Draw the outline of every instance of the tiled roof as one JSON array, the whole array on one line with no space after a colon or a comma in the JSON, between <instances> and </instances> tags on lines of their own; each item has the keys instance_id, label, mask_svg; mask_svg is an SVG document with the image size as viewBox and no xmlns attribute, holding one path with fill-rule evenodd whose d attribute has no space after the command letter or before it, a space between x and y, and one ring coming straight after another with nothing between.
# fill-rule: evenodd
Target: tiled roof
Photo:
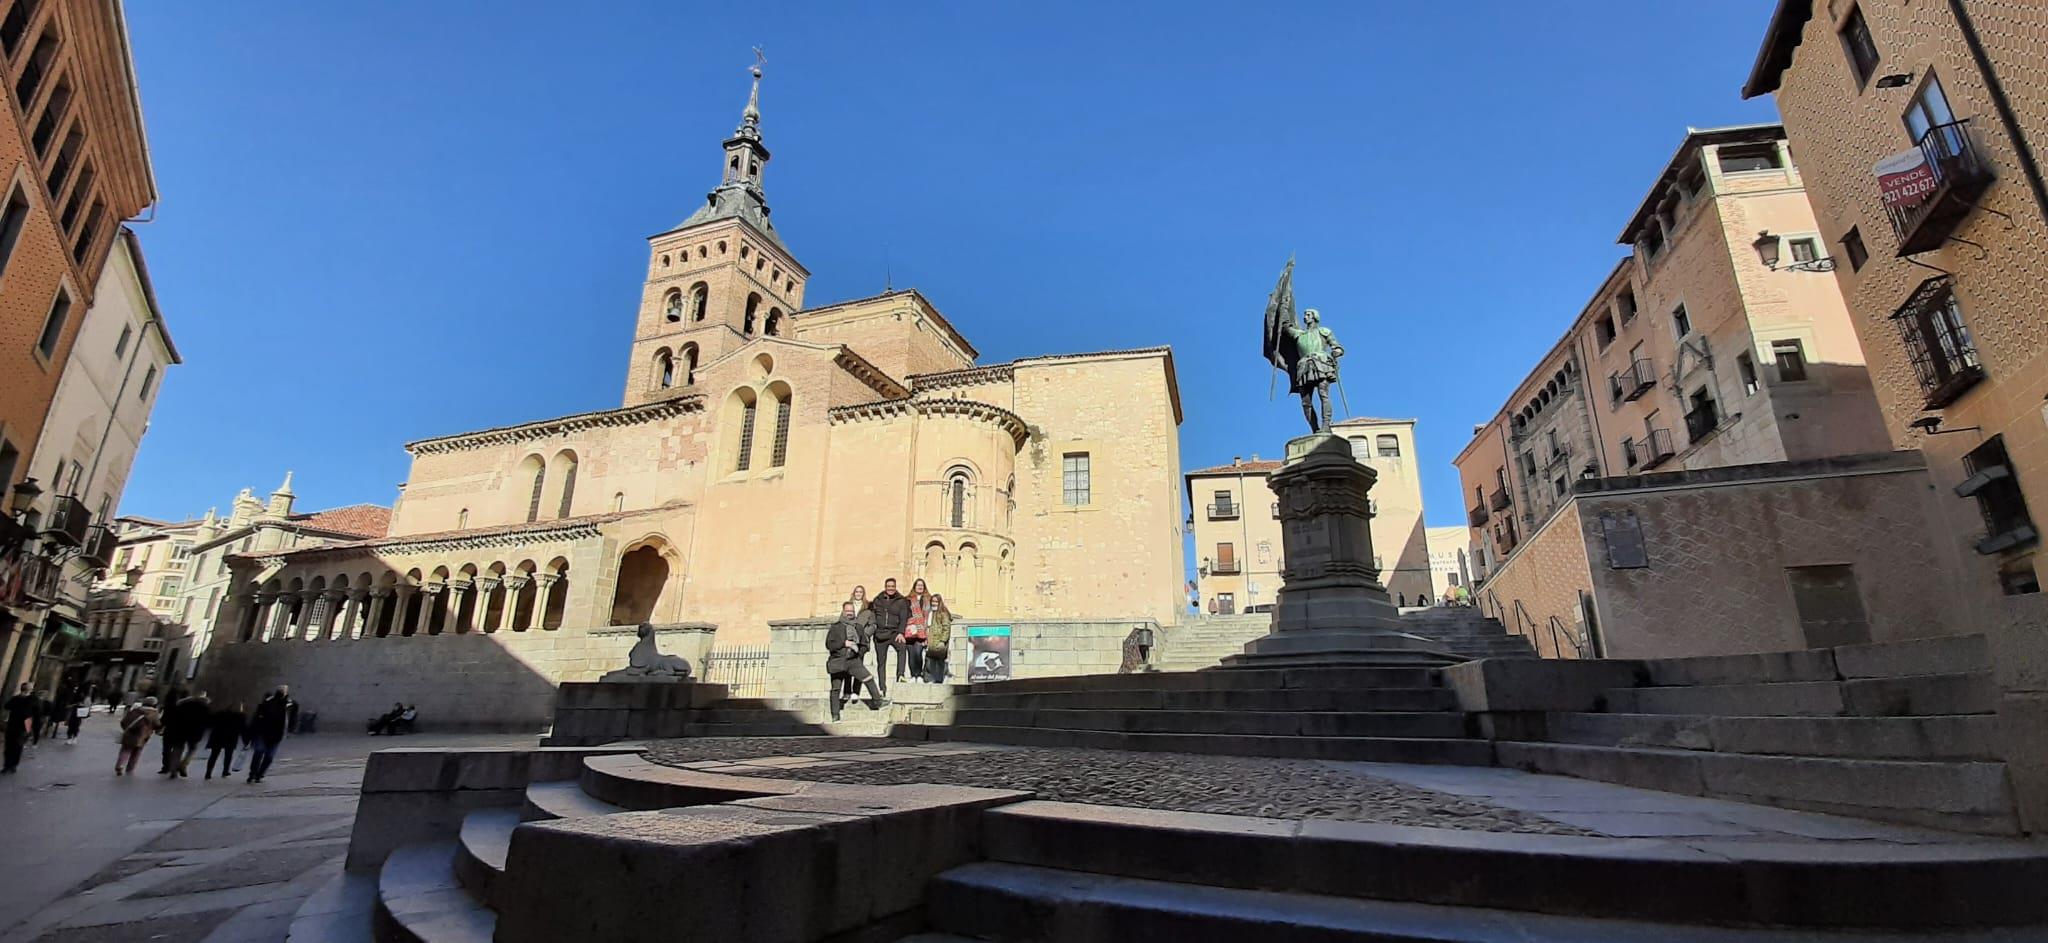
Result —
<instances>
[{"instance_id":1,"label":"tiled roof","mask_svg":"<svg viewBox=\"0 0 2048 943\"><path fill-rule=\"evenodd\" d=\"M315 529L355 536L361 538L381 538L388 533L392 510L388 507L365 503L335 508L303 515L293 515L293 522Z\"/></svg>"},{"instance_id":2,"label":"tiled roof","mask_svg":"<svg viewBox=\"0 0 2048 943\"><path fill-rule=\"evenodd\" d=\"M1253 460L1198 469L1187 472L1187 476L1196 476L1243 473L1250 474L1263 474L1277 471L1283 463L1277 460Z\"/></svg>"}]
</instances>

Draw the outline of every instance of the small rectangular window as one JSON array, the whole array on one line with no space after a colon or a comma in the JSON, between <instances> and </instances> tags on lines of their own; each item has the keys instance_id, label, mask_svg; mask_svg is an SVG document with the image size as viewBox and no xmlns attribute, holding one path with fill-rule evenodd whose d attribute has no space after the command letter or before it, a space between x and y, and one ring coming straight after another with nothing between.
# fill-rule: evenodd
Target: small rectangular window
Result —
<instances>
[{"instance_id":1,"label":"small rectangular window","mask_svg":"<svg viewBox=\"0 0 2048 943\"><path fill-rule=\"evenodd\" d=\"M4 274L21 235L30 207L25 194L17 187L10 192L4 210L0 210L0 274Z\"/></svg>"},{"instance_id":2,"label":"small rectangular window","mask_svg":"<svg viewBox=\"0 0 2048 943\"><path fill-rule=\"evenodd\" d=\"M127 345L132 335L132 325L124 325L118 338L113 355L117 361L125 355Z\"/></svg>"},{"instance_id":3,"label":"small rectangular window","mask_svg":"<svg viewBox=\"0 0 2048 943\"><path fill-rule=\"evenodd\" d=\"M75 225L86 204L86 199L92 195L92 187L96 178L96 170L90 162L82 165L77 181L59 217L59 227L67 234L75 232Z\"/></svg>"},{"instance_id":4,"label":"small rectangular window","mask_svg":"<svg viewBox=\"0 0 2048 943\"><path fill-rule=\"evenodd\" d=\"M147 401L153 388L154 382L157 376L157 368L154 364L147 369L138 392L138 400Z\"/></svg>"},{"instance_id":5,"label":"small rectangular window","mask_svg":"<svg viewBox=\"0 0 2048 943\"><path fill-rule=\"evenodd\" d=\"M68 132L49 169L46 184L52 199L57 199L63 192L64 186L73 167L79 150L83 145L83 135L80 129L75 126Z\"/></svg>"},{"instance_id":6,"label":"small rectangular window","mask_svg":"<svg viewBox=\"0 0 2048 943\"><path fill-rule=\"evenodd\" d=\"M1860 7L1852 8L1844 20L1839 35L1854 78L1859 89L1866 85L1876 70L1881 57Z\"/></svg>"},{"instance_id":7,"label":"small rectangular window","mask_svg":"<svg viewBox=\"0 0 2048 943\"><path fill-rule=\"evenodd\" d=\"M95 247L104 211L104 201L96 198L72 249L72 255L76 263L83 265Z\"/></svg>"},{"instance_id":8,"label":"small rectangular window","mask_svg":"<svg viewBox=\"0 0 2048 943\"><path fill-rule=\"evenodd\" d=\"M771 467L782 467L786 464L791 416L791 401L785 398L777 400L777 410L775 431L771 452Z\"/></svg>"},{"instance_id":9,"label":"small rectangular window","mask_svg":"<svg viewBox=\"0 0 2048 943\"><path fill-rule=\"evenodd\" d=\"M1817 241L1812 238L1797 238L1788 240L1791 257L1795 263L1811 262L1816 260L1819 256Z\"/></svg>"},{"instance_id":10,"label":"small rectangular window","mask_svg":"<svg viewBox=\"0 0 2048 943\"><path fill-rule=\"evenodd\" d=\"M1869 255L1859 228L1853 227L1843 235L1841 240L1844 252L1853 271L1859 271L1867 261Z\"/></svg>"},{"instance_id":11,"label":"small rectangular window","mask_svg":"<svg viewBox=\"0 0 2048 943\"><path fill-rule=\"evenodd\" d=\"M745 403L742 412L738 443L735 470L743 472L751 469L751 454L754 442L754 428L757 412L757 403L750 401Z\"/></svg>"},{"instance_id":12,"label":"small rectangular window","mask_svg":"<svg viewBox=\"0 0 2048 943\"><path fill-rule=\"evenodd\" d=\"M1970 477L1956 488L1958 494L1976 500L1987 534L1974 548L1981 554L1990 554L2037 542L2039 538L2029 514L2015 468L2004 445L2002 436L1995 435L1983 444L1965 455L1962 465Z\"/></svg>"},{"instance_id":13,"label":"small rectangular window","mask_svg":"<svg viewBox=\"0 0 2048 943\"><path fill-rule=\"evenodd\" d=\"M1802 342L1796 339L1775 340L1772 344L1772 351L1779 381L1787 382L1797 382L1807 379L1806 362L1804 358Z\"/></svg>"},{"instance_id":14,"label":"small rectangular window","mask_svg":"<svg viewBox=\"0 0 2048 943\"><path fill-rule=\"evenodd\" d=\"M1624 287L1616 297L1616 307L1620 315L1621 321L1624 325L1632 321L1638 313L1638 306L1632 288Z\"/></svg>"},{"instance_id":15,"label":"small rectangular window","mask_svg":"<svg viewBox=\"0 0 2048 943\"><path fill-rule=\"evenodd\" d=\"M1759 144L1725 145L1719 148L1718 160L1723 173L1740 173L1772 170L1784 167L1779 147L1774 143Z\"/></svg>"},{"instance_id":16,"label":"small rectangular window","mask_svg":"<svg viewBox=\"0 0 2048 943\"><path fill-rule=\"evenodd\" d=\"M37 349L46 360L54 357L64 329L72 303L67 291L60 288L48 314L37 344Z\"/></svg>"},{"instance_id":17,"label":"small rectangular window","mask_svg":"<svg viewBox=\"0 0 2048 943\"><path fill-rule=\"evenodd\" d=\"M18 51L23 37L35 11L37 0L17 0L8 10L3 20L0 20L0 50L10 57L14 56Z\"/></svg>"},{"instance_id":18,"label":"small rectangular window","mask_svg":"<svg viewBox=\"0 0 2048 943\"><path fill-rule=\"evenodd\" d=\"M1062 467L1063 503L1069 506L1086 506L1092 502L1092 484L1089 452L1064 453Z\"/></svg>"},{"instance_id":19,"label":"small rectangular window","mask_svg":"<svg viewBox=\"0 0 2048 943\"><path fill-rule=\"evenodd\" d=\"M1677 338L1684 338L1692 333L1692 327L1686 307L1682 304L1675 308L1673 315L1673 323Z\"/></svg>"},{"instance_id":20,"label":"small rectangular window","mask_svg":"<svg viewBox=\"0 0 2048 943\"><path fill-rule=\"evenodd\" d=\"M1595 333L1599 347L1603 349L1615 340L1617 333L1614 318L1610 315L1600 315L1595 322Z\"/></svg>"},{"instance_id":21,"label":"small rectangular window","mask_svg":"<svg viewBox=\"0 0 2048 943\"><path fill-rule=\"evenodd\" d=\"M45 104L32 133L31 144L38 158L46 157L49 146L59 125L67 114L72 94L68 79L60 79Z\"/></svg>"},{"instance_id":22,"label":"small rectangular window","mask_svg":"<svg viewBox=\"0 0 2048 943\"><path fill-rule=\"evenodd\" d=\"M1398 437L1391 434L1381 434L1376 436L1376 448L1378 456L1382 458L1398 458L1402 455Z\"/></svg>"},{"instance_id":23,"label":"small rectangular window","mask_svg":"<svg viewBox=\"0 0 2048 943\"><path fill-rule=\"evenodd\" d=\"M1740 379L1746 394L1755 394L1760 388L1760 383L1753 359L1749 352L1745 351L1737 355L1737 366Z\"/></svg>"}]
</instances>

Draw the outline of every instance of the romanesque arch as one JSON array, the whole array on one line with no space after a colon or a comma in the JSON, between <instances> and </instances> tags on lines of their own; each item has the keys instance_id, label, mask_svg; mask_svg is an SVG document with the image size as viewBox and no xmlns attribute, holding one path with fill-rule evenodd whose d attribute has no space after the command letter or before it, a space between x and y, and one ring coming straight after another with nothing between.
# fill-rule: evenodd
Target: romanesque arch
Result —
<instances>
[{"instance_id":1,"label":"romanesque arch","mask_svg":"<svg viewBox=\"0 0 2048 943\"><path fill-rule=\"evenodd\" d=\"M609 625L634 625L644 622L667 621L672 618L673 605L671 588L675 571L675 553L663 537L647 537L629 548L620 558Z\"/></svg>"},{"instance_id":2,"label":"romanesque arch","mask_svg":"<svg viewBox=\"0 0 2048 943\"><path fill-rule=\"evenodd\" d=\"M559 496L554 509L556 518L566 518L570 516L577 479L579 461L576 451L564 449L555 454L550 463L550 475L560 482L559 489Z\"/></svg>"},{"instance_id":3,"label":"romanesque arch","mask_svg":"<svg viewBox=\"0 0 2048 943\"><path fill-rule=\"evenodd\" d=\"M529 487L519 496L525 499L525 512L522 520L530 523L538 520L542 496L546 481L546 465L539 454L531 454L521 461L513 481L526 483Z\"/></svg>"},{"instance_id":4,"label":"romanesque arch","mask_svg":"<svg viewBox=\"0 0 2048 943\"><path fill-rule=\"evenodd\" d=\"M543 589L545 605L542 609L543 617L541 623L542 629L553 630L561 628L565 615L570 588L568 575L569 565L565 558L557 557L547 565L547 573L553 577Z\"/></svg>"}]
</instances>

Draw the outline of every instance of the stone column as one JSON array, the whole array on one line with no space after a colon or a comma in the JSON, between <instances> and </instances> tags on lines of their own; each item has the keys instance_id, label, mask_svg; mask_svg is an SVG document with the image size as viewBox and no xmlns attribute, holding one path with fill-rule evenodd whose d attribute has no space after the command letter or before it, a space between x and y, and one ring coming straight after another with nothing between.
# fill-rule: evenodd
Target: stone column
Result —
<instances>
[{"instance_id":1,"label":"stone column","mask_svg":"<svg viewBox=\"0 0 2048 943\"><path fill-rule=\"evenodd\" d=\"M441 626L444 632L448 626L444 608L447 595L447 584L442 582L424 584L418 590L428 597L421 602L419 634L434 634L434 616L439 609L443 615Z\"/></svg>"},{"instance_id":2,"label":"stone column","mask_svg":"<svg viewBox=\"0 0 2048 943\"><path fill-rule=\"evenodd\" d=\"M561 578L558 574L548 573L535 573L532 578L536 587L534 604L531 616L533 628L545 628L548 608L554 591Z\"/></svg>"},{"instance_id":3,"label":"stone column","mask_svg":"<svg viewBox=\"0 0 2048 943\"><path fill-rule=\"evenodd\" d=\"M474 580L477 590L477 597L475 607L476 628L483 633L495 633L500 627L491 616L491 601L494 595L500 589L501 581L498 577L480 576ZM501 605L501 616L504 611Z\"/></svg>"},{"instance_id":4,"label":"stone column","mask_svg":"<svg viewBox=\"0 0 2048 943\"><path fill-rule=\"evenodd\" d=\"M349 640L359 637L359 633L356 629L360 620L362 603L366 592L360 589L345 591L343 606L338 635L340 639Z\"/></svg>"},{"instance_id":5,"label":"stone column","mask_svg":"<svg viewBox=\"0 0 2048 943\"><path fill-rule=\"evenodd\" d=\"M1279 502L1285 562L1271 633L1246 645L1243 653L1225 659L1225 667L1252 668L1307 666L1441 666L1460 660L1432 640L1401 631L1400 615L1379 580L1371 542L1369 493L1377 474L1352 456L1349 444L1339 436L1321 432L1289 441L1284 466L1268 478Z\"/></svg>"},{"instance_id":6,"label":"stone column","mask_svg":"<svg viewBox=\"0 0 2048 943\"><path fill-rule=\"evenodd\" d=\"M344 623L350 595L346 590L328 589L323 596L326 604L322 613L318 630L318 638L325 640L334 640L345 637L337 631Z\"/></svg>"},{"instance_id":7,"label":"stone column","mask_svg":"<svg viewBox=\"0 0 2048 943\"><path fill-rule=\"evenodd\" d=\"M533 582L529 574L515 572L507 574L501 579L507 595L504 613L505 626L515 631L523 631L531 627L530 624L520 624L518 616L519 598Z\"/></svg>"},{"instance_id":8,"label":"stone column","mask_svg":"<svg viewBox=\"0 0 2048 943\"><path fill-rule=\"evenodd\" d=\"M459 634L467 633L475 628L473 621L476 615L476 607L473 595L475 588L474 581L466 578L451 580L451 587L449 603L449 626L452 631ZM472 623L466 625L462 620L462 612L465 599L470 601Z\"/></svg>"},{"instance_id":9,"label":"stone column","mask_svg":"<svg viewBox=\"0 0 2048 943\"><path fill-rule=\"evenodd\" d=\"M269 640L274 641L283 640L291 624L291 607L289 602L292 597L285 593L277 593L271 604L271 616L269 630Z\"/></svg>"},{"instance_id":10,"label":"stone column","mask_svg":"<svg viewBox=\"0 0 2048 943\"><path fill-rule=\"evenodd\" d=\"M378 587L369 590L366 619L363 629L363 637L374 637L384 617L384 613L391 608L396 596L396 589L389 587ZM397 628L394 617L393 632Z\"/></svg>"}]
</instances>

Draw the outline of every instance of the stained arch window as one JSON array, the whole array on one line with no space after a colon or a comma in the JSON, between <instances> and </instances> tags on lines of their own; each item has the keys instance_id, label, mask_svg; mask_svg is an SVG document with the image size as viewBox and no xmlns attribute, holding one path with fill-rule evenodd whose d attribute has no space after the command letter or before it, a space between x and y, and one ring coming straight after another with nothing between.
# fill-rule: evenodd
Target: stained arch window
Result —
<instances>
[{"instance_id":1,"label":"stained arch window","mask_svg":"<svg viewBox=\"0 0 2048 943\"><path fill-rule=\"evenodd\" d=\"M665 319L670 322L678 322L682 320L682 295L679 290L671 289L665 294L664 305Z\"/></svg>"}]
</instances>

